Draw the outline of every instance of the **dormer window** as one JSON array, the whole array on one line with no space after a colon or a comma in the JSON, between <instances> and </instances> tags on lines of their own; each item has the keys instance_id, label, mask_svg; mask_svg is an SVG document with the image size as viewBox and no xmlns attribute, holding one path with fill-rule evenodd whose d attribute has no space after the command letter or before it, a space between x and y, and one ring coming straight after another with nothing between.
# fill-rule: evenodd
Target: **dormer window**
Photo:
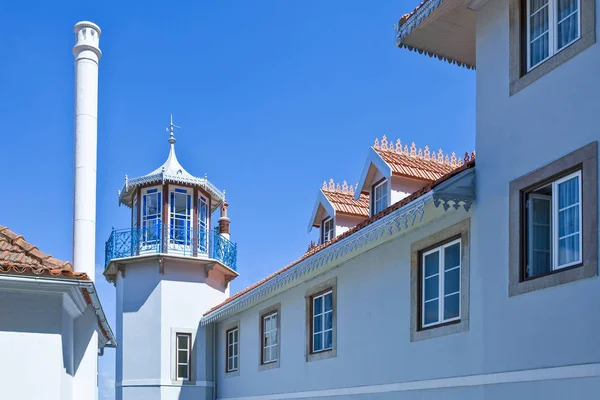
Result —
<instances>
[{"instance_id":1,"label":"dormer window","mask_svg":"<svg viewBox=\"0 0 600 400\"><path fill-rule=\"evenodd\" d=\"M321 226L321 243L325 243L329 241L334 237L335 233L335 229L334 218L330 217L329 217L325 219L324 219Z\"/></svg>"},{"instance_id":2,"label":"dormer window","mask_svg":"<svg viewBox=\"0 0 600 400\"><path fill-rule=\"evenodd\" d=\"M388 181L385 179L373 185L372 192L372 216L387 208L388 204Z\"/></svg>"}]
</instances>

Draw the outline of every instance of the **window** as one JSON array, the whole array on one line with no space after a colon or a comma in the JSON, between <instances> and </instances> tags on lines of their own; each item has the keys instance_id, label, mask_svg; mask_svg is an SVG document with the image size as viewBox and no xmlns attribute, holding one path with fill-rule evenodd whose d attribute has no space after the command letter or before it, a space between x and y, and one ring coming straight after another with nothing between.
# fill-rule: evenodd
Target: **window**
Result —
<instances>
[{"instance_id":1,"label":"window","mask_svg":"<svg viewBox=\"0 0 600 400\"><path fill-rule=\"evenodd\" d=\"M177 250L188 250L191 245L192 235L191 226L191 222L192 206L191 208L192 197L187 190L177 188L170 192L169 237L170 248Z\"/></svg>"},{"instance_id":2,"label":"window","mask_svg":"<svg viewBox=\"0 0 600 400\"><path fill-rule=\"evenodd\" d=\"M262 363L265 364L276 362L278 359L278 314L276 311L262 317Z\"/></svg>"},{"instance_id":3,"label":"window","mask_svg":"<svg viewBox=\"0 0 600 400\"><path fill-rule=\"evenodd\" d=\"M573 173L525 193L525 211L526 215L525 234L525 241L527 260L524 271L524 280L581 263L582 236L581 231L582 222L581 203L581 170Z\"/></svg>"},{"instance_id":4,"label":"window","mask_svg":"<svg viewBox=\"0 0 600 400\"><path fill-rule=\"evenodd\" d=\"M423 253L422 257L421 272L422 279L421 283L422 301L421 312L422 318L420 327L425 328L448 322L460 320L460 306L461 290L460 286L461 274L461 240L458 239Z\"/></svg>"},{"instance_id":5,"label":"window","mask_svg":"<svg viewBox=\"0 0 600 400\"><path fill-rule=\"evenodd\" d=\"M236 327L226 331L226 340L227 348L226 353L227 363L226 368L226 372L231 372L238 371L239 365L239 329L240 328Z\"/></svg>"},{"instance_id":6,"label":"window","mask_svg":"<svg viewBox=\"0 0 600 400\"><path fill-rule=\"evenodd\" d=\"M528 70L532 69L580 38L580 0L527 0L527 40Z\"/></svg>"},{"instance_id":7,"label":"window","mask_svg":"<svg viewBox=\"0 0 600 400\"><path fill-rule=\"evenodd\" d=\"M337 278L332 278L308 290L306 294L306 358L309 362L333 357L337 356L336 307Z\"/></svg>"},{"instance_id":8,"label":"window","mask_svg":"<svg viewBox=\"0 0 600 400\"><path fill-rule=\"evenodd\" d=\"M511 296L558 285L597 275L597 250L598 246L597 217L598 188L597 169L597 142L594 142L539 169L510 182L509 259L509 295Z\"/></svg>"},{"instance_id":9,"label":"window","mask_svg":"<svg viewBox=\"0 0 600 400\"><path fill-rule=\"evenodd\" d=\"M324 293L319 295L313 296L312 301L312 352L315 353L317 352L331 350L333 346L333 295L332 290L329 290Z\"/></svg>"},{"instance_id":10,"label":"window","mask_svg":"<svg viewBox=\"0 0 600 400\"><path fill-rule=\"evenodd\" d=\"M428 234L421 239L411 244L410 294L411 332L411 341L417 341L467 331L469 327L469 246L470 218L436 232Z\"/></svg>"},{"instance_id":11,"label":"window","mask_svg":"<svg viewBox=\"0 0 600 400\"><path fill-rule=\"evenodd\" d=\"M198 228L199 232L198 249L199 253L204 254L208 253L209 222L209 211L208 200L204 196L200 195L198 199Z\"/></svg>"},{"instance_id":12,"label":"window","mask_svg":"<svg viewBox=\"0 0 600 400\"><path fill-rule=\"evenodd\" d=\"M572 58L596 42L595 15L595 0L509 0L510 15L509 38L509 73L510 79L509 94L513 95Z\"/></svg>"},{"instance_id":13,"label":"window","mask_svg":"<svg viewBox=\"0 0 600 400\"><path fill-rule=\"evenodd\" d=\"M322 223L321 232L321 243L325 243L329 241L334 237L335 231L334 219L331 217L325 219Z\"/></svg>"},{"instance_id":14,"label":"window","mask_svg":"<svg viewBox=\"0 0 600 400\"><path fill-rule=\"evenodd\" d=\"M372 194L373 196L372 204L373 210L373 215L387 208L388 204L388 185L387 180L385 180L373 186Z\"/></svg>"},{"instance_id":15,"label":"window","mask_svg":"<svg viewBox=\"0 0 600 400\"><path fill-rule=\"evenodd\" d=\"M176 333L176 379L179 380L189 381L191 378L191 334L187 333Z\"/></svg>"},{"instance_id":16,"label":"window","mask_svg":"<svg viewBox=\"0 0 600 400\"><path fill-rule=\"evenodd\" d=\"M161 236L162 203L162 193L156 188L154 189L147 189L144 193L142 197L142 249L149 248L153 248L159 244Z\"/></svg>"},{"instance_id":17,"label":"window","mask_svg":"<svg viewBox=\"0 0 600 400\"><path fill-rule=\"evenodd\" d=\"M137 228L139 225L139 209L138 200L137 196L134 196L133 200L132 215L132 228Z\"/></svg>"}]
</instances>

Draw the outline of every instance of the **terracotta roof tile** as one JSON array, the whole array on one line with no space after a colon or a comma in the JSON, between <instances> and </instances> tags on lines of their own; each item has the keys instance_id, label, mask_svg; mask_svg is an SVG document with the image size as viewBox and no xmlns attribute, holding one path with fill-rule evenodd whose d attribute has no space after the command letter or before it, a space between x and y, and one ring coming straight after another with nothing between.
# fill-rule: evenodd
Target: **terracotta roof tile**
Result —
<instances>
[{"instance_id":1,"label":"terracotta roof tile","mask_svg":"<svg viewBox=\"0 0 600 400\"><path fill-rule=\"evenodd\" d=\"M339 183L335 186L333 179L331 179L328 185L325 181L321 189L323 193L331 203L336 212L368 217L369 213L369 197L365 194L361 194L359 200L354 200L354 192L355 188L352 186L348 186L345 180L341 186Z\"/></svg>"},{"instance_id":2,"label":"terracotta roof tile","mask_svg":"<svg viewBox=\"0 0 600 400\"><path fill-rule=\"evenodd\" d=\"M86 273L74 272L71 263L62 261L55 258L48 254L42 252L35 246L27 242L22 236L15 233L6 227L0 225L0 273L26 275L40 275L57 276L85 280L90 280Z\"/></svg>"},{"instance_id":3,"label":"terracotta roof tile","mask_svg":"<svg viewBox=\"0 0 600 400\"><path fill-rule=\"evenodd\" d=\"M411 146L405 145L403 146L399 138L395 144L387 140L386 135L380 140L376 138L373 148L391 168L394 175L430 181L434 181L449 173L454 169L460 167L463 163L462 159L458 159L454 152L450 155L444 154L441 149L437 152L431 151L427 145L424 149L417 149L414 141Z\"/></svg>"},{"instance_id":4,"label":"terracotta roof tile","mask_svg":"<svg viewBox=\"0 0 600 400\"><path fill-rule=\"evenodd\" d=\"M301 262L322 250L366 227L396 210L426 194L440 184L461 172L475 166L475 160L474 153L472 157L467 154L465 158L465 163L459 167L453 169L448 173L401 200L362 222L346 232L323 244L309 247L309 249L302 257L265 278L228 298L225 301L209 310L203 315L207 315L213 312L245 294L257 288Z\"/></svg>"},{"instance_id":5,"label":"terracotta roof tile","mask_svg":"<svg viewBox=\"0 0 600 400\"><path fill-rule=\"evenodd\" d=\"M402 25L416 13L428 0L423 0L414 10L409 13L402 15L399 21L398 25L400 26Z\"/></svg>"}]
</instances>

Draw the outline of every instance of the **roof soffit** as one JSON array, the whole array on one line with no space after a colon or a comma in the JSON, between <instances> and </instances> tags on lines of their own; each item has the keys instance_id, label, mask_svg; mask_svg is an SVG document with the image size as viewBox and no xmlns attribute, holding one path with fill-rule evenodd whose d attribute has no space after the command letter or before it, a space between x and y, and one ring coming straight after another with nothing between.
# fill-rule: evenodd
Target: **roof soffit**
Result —
<instances>
[{"instance_id":1,"label":"roof soffit","mask_svg":"<svg viewBox=\"0 0 600 400\"><path fill-rule=\"evenodd\" d=\"M471 3L475 8L482 5L477 3L485 0L471 0L471 2L464 0L425 0L412 12L401 17L396 32L396 43L398 47L428 55L470 69L474 69L476 65L475 49L476 17L474 9L470 7Z\"/></svg>"}]
</instances>

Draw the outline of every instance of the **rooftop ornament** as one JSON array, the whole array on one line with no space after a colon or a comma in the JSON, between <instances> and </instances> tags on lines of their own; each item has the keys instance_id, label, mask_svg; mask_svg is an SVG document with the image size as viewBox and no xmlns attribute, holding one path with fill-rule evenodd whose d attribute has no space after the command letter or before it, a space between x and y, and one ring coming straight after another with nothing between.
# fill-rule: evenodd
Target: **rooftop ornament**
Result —
<instances>
[{"instance_id":1,"label":"rooftop ornament","mask_svg":"<svg viewBox=\"0 0 600 400\"><path fill-rule=\"evenodd\" d=\"M449 155L444 153L442 149L439 149L437 153L430 150L429 146L425 146L425 149L419 148L417 149L415 144L413 141L410 148L405 143L404 147L400 139L397 139L396 143L388 142L387 137L384 135L381 140L375 138L373 148L377 150L390 152L409 157L416 158L427 161L432 161L441 164L453 167L459 167L470 160L470 157L467 152L464 160L457 158L454 152ZM473 159L475 153L473 151Z\"/></svg>"}]
</instances>

